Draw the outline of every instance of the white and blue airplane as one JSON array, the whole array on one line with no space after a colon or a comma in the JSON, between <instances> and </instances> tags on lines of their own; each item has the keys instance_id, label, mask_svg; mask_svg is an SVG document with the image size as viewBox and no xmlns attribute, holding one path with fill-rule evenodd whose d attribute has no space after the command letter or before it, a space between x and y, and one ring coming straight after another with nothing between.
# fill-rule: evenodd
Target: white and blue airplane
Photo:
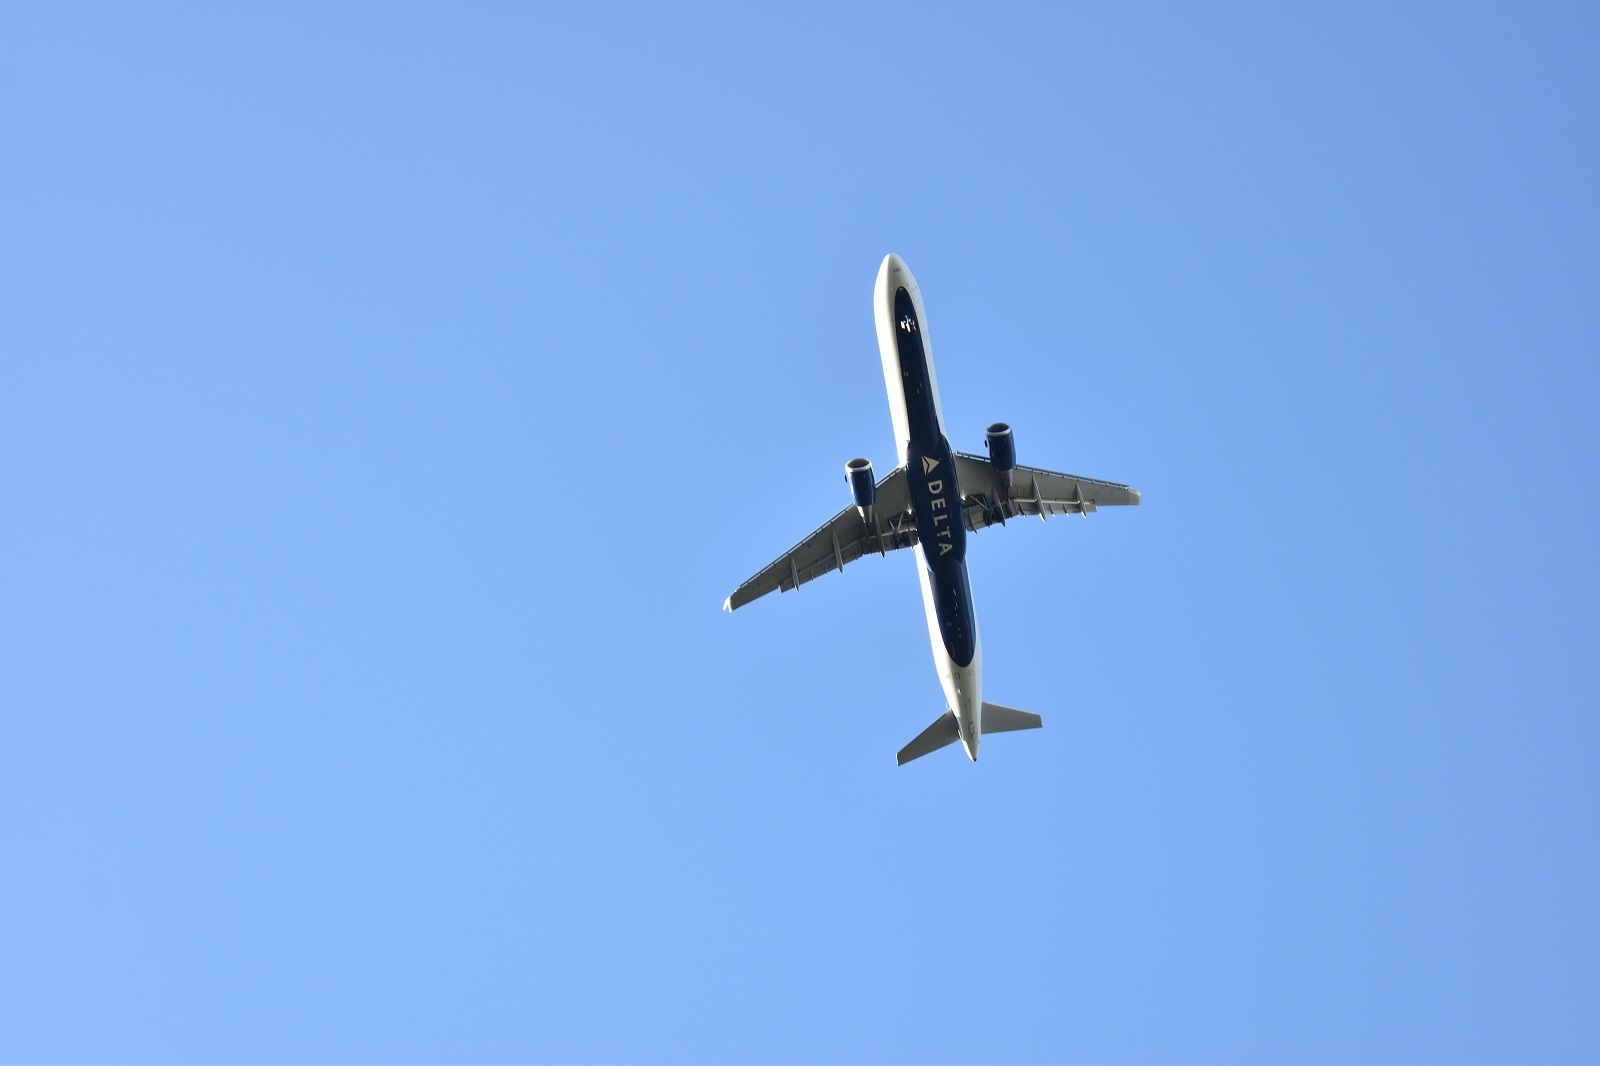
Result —
<instances>
[{"instance_id":1,"label":"white and blue airplane","mask_svg":"<svg viewBox=\"0 0 1600 1066\"><path fill-rule=\"evenodd\" d=\"M845 467L854 502L732 593L723 605L730 612L772 591L787 592L864 555L921 546L923 559L918 568L933 654L949 709L896 755L900 765L960 740L971 760L976 761L982 734L1041 727L1039 715L982 701L982 654L966 564L966 534L1021 515L1087 514L1104 505L1139 505L1141 495L1129 486L1016 465L1011 428L998 422L987 427L987 457L953 452L946 436L921 293L907 265L892 253L883 260L874 288L874 313L899 462L896 469L876 483L868 459L852 459Z\"/></svg>"}]
</instances>

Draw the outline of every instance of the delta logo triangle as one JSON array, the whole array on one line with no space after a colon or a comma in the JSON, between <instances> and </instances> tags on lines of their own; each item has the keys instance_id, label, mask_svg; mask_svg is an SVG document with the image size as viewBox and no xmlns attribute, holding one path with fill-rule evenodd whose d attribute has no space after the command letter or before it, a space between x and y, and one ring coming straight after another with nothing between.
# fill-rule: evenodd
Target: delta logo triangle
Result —
<instances>
[{"instance_id":1,"label":"delta logo triangle","mask_svg":"<svg viewBox=\"0 0 1600 1066\"><path fill-rule=\"evenodd\" d=\"M926 456L922 458L925 475L930 473L939 466L940 460Z\"/></svg>"}]
</instances>

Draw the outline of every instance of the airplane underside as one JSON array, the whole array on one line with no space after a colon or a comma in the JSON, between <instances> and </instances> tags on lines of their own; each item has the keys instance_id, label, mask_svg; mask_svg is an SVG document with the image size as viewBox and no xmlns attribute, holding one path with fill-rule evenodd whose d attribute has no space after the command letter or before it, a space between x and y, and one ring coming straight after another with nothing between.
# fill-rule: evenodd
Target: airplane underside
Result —
<instances>
[{"instance_id":1,"label":"airplane underside","mask_svg":"<svg viewBox=\"0 0 1600 1066\"><path fill-rule=\"evenodd\" d=\"M882 481L874 481L869 460L853 459L845 468L854 504L737 589L723 605L731 611L771 591L789 591L870 552L920 548L919 575L934 660L948 709L896 755L900 765L959 741L974 762L983 734L1040 728L1039 715L982 701L982 650L966 562L967 534L1020 515L1087 514L1104 505L1139 504L1139 494L1129 486L1017 466L1010 427L996 422L987 431L988 458L953 451L946 436L920 290L904 262L892 254L884 258L874 287L874 314L899 463Z\"/></svg>"}]
</instances>

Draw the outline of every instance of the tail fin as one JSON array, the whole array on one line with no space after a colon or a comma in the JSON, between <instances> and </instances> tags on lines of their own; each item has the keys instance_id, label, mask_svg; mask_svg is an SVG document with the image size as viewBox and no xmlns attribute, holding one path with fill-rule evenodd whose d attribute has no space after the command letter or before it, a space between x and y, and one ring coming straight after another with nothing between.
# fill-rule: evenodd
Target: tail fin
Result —
<instances>
[{"instance_id":1,"label":"tail fin","mask_svg":"<svg viewBox=\"0 0 1600 1066\"><path fill-rule=\"evenodd\" d=\"M1039 728L1043 727L1040 715L986 702L982 706L981 729L983 734Z\"/></svg>"},{"instance_id":2,"label":"tail fin","mask_svg":"<svg viewBox=\"0 0 1600 1066\"><path fill-rule=\"evenodd\" d=\"M897 764L901 765L956 742L961 736L954 711L948 711L935 721L897 754ZM983 734L1041 728L1042 722L1040 715L986 702L982 704L981 730Z\"/></svg>"}]
</instances>

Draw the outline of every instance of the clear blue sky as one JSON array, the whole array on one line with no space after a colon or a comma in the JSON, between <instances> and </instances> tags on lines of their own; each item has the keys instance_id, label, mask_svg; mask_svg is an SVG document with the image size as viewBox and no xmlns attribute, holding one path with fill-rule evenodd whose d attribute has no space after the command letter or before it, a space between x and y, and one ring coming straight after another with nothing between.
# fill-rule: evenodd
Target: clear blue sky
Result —
<instances>
[{"instance_id":1,"label":"clear blue sky","mask_svg":"<svg viewBox=\"0 0 1600 1066\"><path fill-rule=\"evenodd\" d=\"M1600 10L1591 4L789 6L8 4L0 18L0 1059L12 1061L1593 1062L1600 1058L1600 778L1595 481L1600 450ZM989 420L1012 422L1022 462L1135 484L1144 507L981 533L969 545L990 699L1044 714L1047 728L895 768L893 753L942 711L911 558L874 560L728 616L717 608L733 587L846 502L845 460L894 461L870 307L872 277L893 250L921 280L953 444L974 450Z\"/></svg>"}]
</instances>

